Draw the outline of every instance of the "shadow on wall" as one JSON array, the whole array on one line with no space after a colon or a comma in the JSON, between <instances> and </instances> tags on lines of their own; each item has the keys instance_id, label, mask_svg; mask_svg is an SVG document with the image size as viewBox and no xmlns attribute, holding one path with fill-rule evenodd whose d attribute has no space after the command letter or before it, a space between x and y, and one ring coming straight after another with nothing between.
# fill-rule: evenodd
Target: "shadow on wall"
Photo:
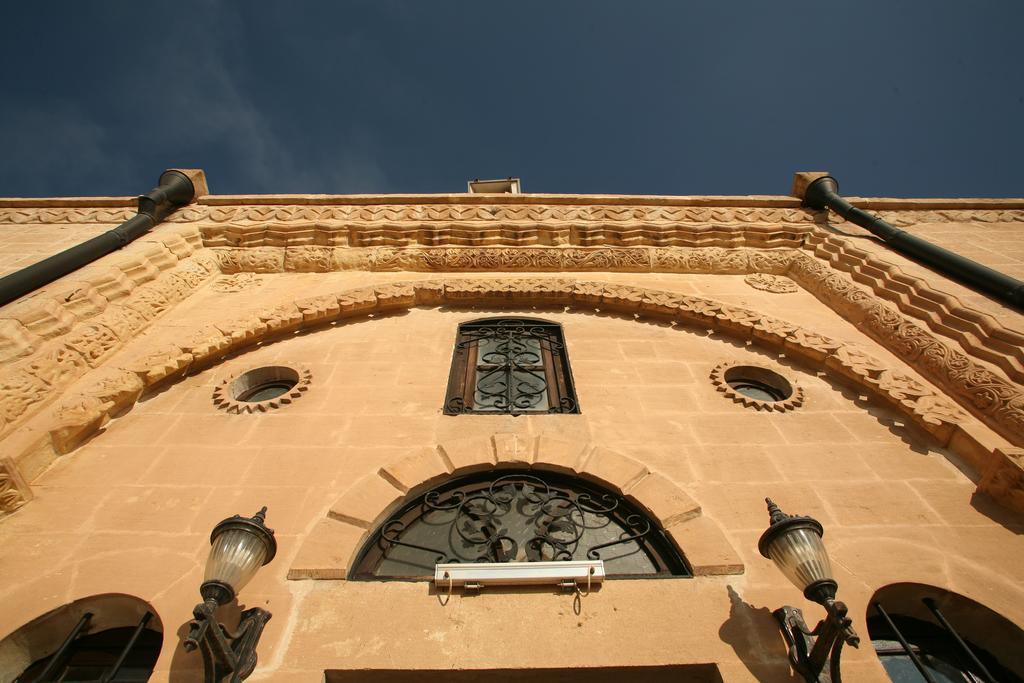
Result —
<instances>
[{"instance_id":1,"label":"shadow on wall","mask_svg":"<svg viewBox=\"0 0 1024 683\"><path fill-rule=\"evenodd\" d=\"M970 505L978 512L1017 535L1024 535L1024 516L1007 510L985 493L974 492L970 500Z\"/></svg>"},{"instance_id":2,"label":"shadow on wall","mask_svg":"<svg viewBox=\"0 0 1024 683\"><path fill-rule=\"evenodd\" d=\"M788 662L787 648L771 610L766 607L756 607L744 601L730 584L727 588L730 602L729 618L719 628L719 638L732 647L737 657L750 672L755 679L764 683L804 681L792 672Z\"/></svg>"}]
</instances>

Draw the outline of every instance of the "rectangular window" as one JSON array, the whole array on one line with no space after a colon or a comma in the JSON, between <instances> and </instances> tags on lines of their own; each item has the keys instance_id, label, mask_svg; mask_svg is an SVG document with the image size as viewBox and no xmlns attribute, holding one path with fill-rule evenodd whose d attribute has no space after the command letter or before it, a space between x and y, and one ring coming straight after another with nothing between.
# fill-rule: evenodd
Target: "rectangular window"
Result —
<instances>
[{"instance_id":1,"label":"rectangular window","mask_svg":"<svg viewBox=\"0 0 1024 683\"><path fill-rule=\"evenodd\" d=\"M455 347L444 412L448 414L478 413L489 414L573 413L579 412L561 328L558 324L540 320L520 318L495 318L460 324Z\"/></svg>"}]
</instances>

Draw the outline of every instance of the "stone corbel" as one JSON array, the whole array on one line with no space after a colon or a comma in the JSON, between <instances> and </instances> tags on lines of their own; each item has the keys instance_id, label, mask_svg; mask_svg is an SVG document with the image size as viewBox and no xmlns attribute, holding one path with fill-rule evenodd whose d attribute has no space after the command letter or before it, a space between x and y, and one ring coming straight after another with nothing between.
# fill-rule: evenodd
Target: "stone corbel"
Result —
<instances>
[{"instance_id":1,"label":"stone corbel","mask_svg":"<svg viewBox=\"0 0 1024 683\"><path fill-rule=\"evenodd\" d=\"M984 474L978 486L978 491L988 494L1009 509L1024 514L1024 449L1017 448L1005 449L995 448L993 462Z\"/></svg>"}]
</instances>

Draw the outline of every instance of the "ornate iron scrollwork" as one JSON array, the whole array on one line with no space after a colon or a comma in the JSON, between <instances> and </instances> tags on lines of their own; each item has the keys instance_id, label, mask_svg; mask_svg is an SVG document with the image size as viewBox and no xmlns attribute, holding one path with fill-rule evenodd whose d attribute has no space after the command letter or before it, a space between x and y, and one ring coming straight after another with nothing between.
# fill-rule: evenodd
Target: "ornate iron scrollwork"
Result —
<instances>
[{"instance_id":1,"label":"ornate iron scrollwork","mask_svg":"<svg viewBox=\"0 0 1024 683\"><path fill-rule=\"evenodd\" d=\"M497 318L461 324L453 356L453 362L445 408L446 414L477 413L577 413L578 409L561 329L558 324L540 320L517 318Z\"/></svg>"},{"instance_id":2,"label":"ornate iron scrollwork","mask_svg":"<svg viewBox=\"0 0 1024 683\"><path fill-rule=\"evenodd\" d=\"M399 514L382 525L363 554L354 573L354 578L427 578L436 563L464 562L556 561L578 559L603 559L612 575L689 574L684 559L656 525L624 498L565 476L532 472L496 473L459 480L426 493L407 504Z\"/></svg>"}]
</instances>

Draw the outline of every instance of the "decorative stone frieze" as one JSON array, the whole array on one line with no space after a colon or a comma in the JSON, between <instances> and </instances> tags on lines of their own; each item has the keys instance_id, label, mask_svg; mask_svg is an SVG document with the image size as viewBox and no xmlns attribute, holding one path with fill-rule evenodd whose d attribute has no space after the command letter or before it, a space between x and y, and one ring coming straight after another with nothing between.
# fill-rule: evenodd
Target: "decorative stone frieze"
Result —
<instances>
[{"instance_id":1,"label":"decorative stone frieze","mask_svg":"<svg viewBox=\"0 0 1024 683\"><path fill-rule=\"evenodd\" d=\"M606 205L588 203L584 205L498 204L297 205L194 206L174 214L169 220L188 221L202 220L214 223L272 223L307 222L320 224L335 221L349 225L382 223L391 227L435 223L515 223L548 224L561 222L618 224L673 223L807 224L813 222L813 212L799 209L757 207ZM83 220L89 216L68 209L66 220ZM21 218L12 212L15 221Z\"/></svg>"},{"instance_id":2,"label":"decorative stone frieze","mask_svg":"<svg viewBox=\"0 0 1024 683\"><path fill-rule=\"evenodd\" d=\"M17 360L0 370L0 431L6 431L91 369L99 367L127 342L213 275L215 266L208 258L188 257L188 261L178 262L171 251L162 246L146 248L147 257L132 257L117 271L129 290L125 295L107 286L106 292L117 299L108 299L95 288L87 298L95 304L85 309L49 299L14 308L14 318L0 328L1 347L14 348ZM169 233L167 237L173 242L181 254L189 243L181 234ZM144 269L133 271L133 267L143 264ZM133 272L137 282L132 284Z\"/></svg>"},{"instance_id":3,"label":"decorative stone frieze","mask_svg":"<svg viewBox=\"0 0 1024 683\"><path fill-rule=\"evenodd\" d=\"M795 249L726 249L717 247L603 248L581 249L538 247L516 249L514 248L396 248L366 249L334 248L330 263L337 268L436 270L516 270L521 269L571 271L602 270L790 275L839 314L859 324L876 305L885 305L836 269L851 270L852 254L866 263L865 268L850 271L859 282L865 272L899 274L893 265L879 271L876 261L867 262L867 254L850 246L843 257L825 261ZM168 274L160 275L159 268L199 243L195 229L166 235L169 245L146 249L150 260L135 258L122 268L118 287L128 286L129 296L115 308L109 305L93 321L96 327L82 328L76 340L88 347L90 363L100 362L124 340L138 333L148 321L164 313L219 268L239 275L257 272L284 272L289 253L316 253L311 259L291 260L291 267L322 270L327 264L325 247L282 248L278 247L197 251ZM1024 335L1005 329L995 320L964 308L952 297L938 298L922 281L911 288L915 298L893 297L901 309L918 311L918 301L942 301L943 311L954 320L935 315L922 316L929 326L961 341L967 351L998 366L1019 381L1024 379ZM44 299L0 329L11 333L3 339L14 354L29 355L24 349L40 347L36 339L64 335L77 317L68 306ZM999 406L1019 391L980 365L968 362L988 373L983 384L995 387L998 397L987 410L1001 422L1013 422ZM983 419L990 420L976 396L964 396L964 403ZM810 234L807 246L827 256L830 243ZM891 336L879 330L880 323L868 328L878 340L892 348ZM888 285L877 278L869 280L876 294L886 295ZM968 317L973 322L969 332L958 333ZM940 373L928 376L947 386ZM900 277L900 287L906 291L906 277ZM153 279L141 287L131 284ZM133 272L131 263L144 268ZM1005 436L1009 429L996 427ZM78 314L86 315L78 305ZM954 380L952 386L964 385Z\"/></svg>"},{"instance_id":4,"label":"decorative stone frieze","mask_svg":"<svg viewBox=\"0 0 1024 683\"><path fill-rule=\"evenodd\" d=\"M997 365L1014 381L1024 384L1024 334L1006 327L994 317L965 306L956 297L935 290L922 279L909 276L898 267L879 258L838 236L815 234L808 238L805 247L814 257L804 254L799 260L808 262L802 267L822 273L814 261L825 264L834 271L849 273L857 283L868 286L875 295L894 304L904 313L926 324L932 331L956 340L966 351L979 358ZM821 291L809 278L802 285L816 295ZM819 296L829 307L834 304Z\"/></svg>"},{"instance_id":5,"label":"decorative stone frieze","mask_svg":"<svg viewBox=\"0 0 1024 683\"><path fill-rule=\"evenodd\" d=\"M205 221L216 224L241 222L278 223L326 221L384 223L417 222L566 222L737 223L808 223L814 221L815 211L797 208L702 206L688 206L601 204L592 199L585 204L483 204L479 203L431 204L381 204L369 205L343 204L259 205L255 201L235 206L194 204L177 211L167 218L169 222L186 223ZM136 214L133 207L76 208L72 207L0 208L0 223L19 224L87 223L118 224ZM890 210L875 209L890 224L901 226L940 222L1024 222L1024 211L1017 209L971 209ZM835 224L844 222L837 216L829 218Z\"/></svg>"},{"instance_id":6,"label":"decorative stone frieze","mask_svg":"<svg viewBox=\"0 0 1024 683\"><path fill-rule=\"evenodd\" d=\"M569 249L554 247L385 247L370 249L334 247L331 263L336 270L447 272L469 271L504 272L569 272L590 271L749 274L748 282L767 291L794 292L794 282L777 276L790 275L841 315L858 312L858 306L844 300L859 289L856 283L866 284L881 298L890 300L904 313L917 317L936 333L952 337L970 354L999 366L1011 379L1024 384L1024 334L1005 328L998 320L963 306L955 297L935 292L922 280L905 276L900 269L848 244L838 237L809 234L803 246L813 251L813 256L796 249L769 249L706 247L658 247ZM249 262L257 272L283 272L286 252L314 250L318 258L295 259L289 269L322 272L328 263L325 247L277 248L280 254L272 254L273 247L260 247L259 254L236 253L238 247L215 250L227 270L245 268ZM819 278L835 274L830 289ZM790 273L790 265L799 261L801 266ZM842 272L851 273L853 280L842 277Z\"/></svg>"},{"instance_id":7,"label":"decorative stone frieze","mask_svg":"<svg viewBox=\"0 0 1024 683\"><path fill-rule=\"evenodd\" d=\"M894 307L870 295L844 276L831 270L827 264L810 257L794 259L790 273L806 288L848 320L928 378L946 389L960 404L1016 445L1024 441L1024 391L1018 386L998 375L951 345L934 337L918 323L904 316Z\"/></svg>"},{"instance_id":8,"label":"decorative stone frieze","mask_svg":"<svg viewBox=\"0 0 1024 683\"><path fill-rule=\"evenodd\" d=\"M784 273L798 252L792 249L727 249L719 247L607 248L511 247L439 247L365 248L281 247L237 248L212 248L225 272L323 272L327 270L409 271L420 272L568 272L582 271L706 273L743 273L761 272Z\"/></svg>"}]
</instances>

